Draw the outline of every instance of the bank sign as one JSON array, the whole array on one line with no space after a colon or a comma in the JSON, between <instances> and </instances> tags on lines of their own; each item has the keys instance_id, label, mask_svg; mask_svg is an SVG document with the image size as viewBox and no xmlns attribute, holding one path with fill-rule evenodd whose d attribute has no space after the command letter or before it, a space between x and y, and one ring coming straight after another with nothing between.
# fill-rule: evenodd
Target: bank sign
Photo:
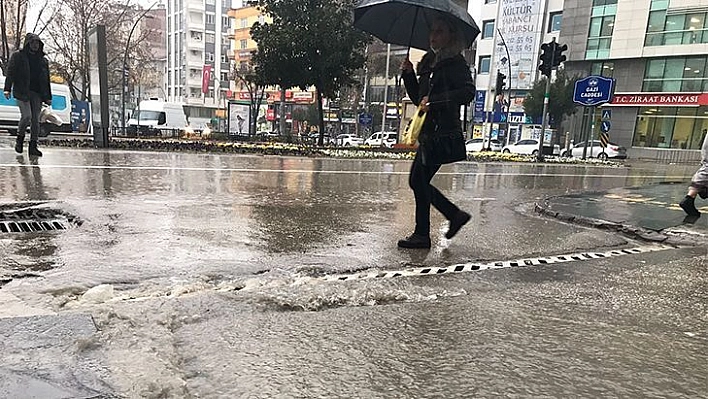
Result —
<instances>
[{"instance_id":1,"label":"bank sign","mask_svg":"<svg viewBox=\"0 0 708 399\"><path fill-rule=\"evenodd\" d=\"M603 104L608 103L612 100L615 84L615 79L599 76L589 76L575 82L574 97L573 101L578 104L586 106L597 106Z\"/></svg>"}]
</instances>

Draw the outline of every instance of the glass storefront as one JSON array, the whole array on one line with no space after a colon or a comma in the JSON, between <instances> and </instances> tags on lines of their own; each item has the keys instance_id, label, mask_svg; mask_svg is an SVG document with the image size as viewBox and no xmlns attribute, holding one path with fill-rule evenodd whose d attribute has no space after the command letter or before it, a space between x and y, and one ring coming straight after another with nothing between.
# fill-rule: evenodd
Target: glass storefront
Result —
<instances>
[{"instance_id":1,"label":"glass storefront","mask_svg":"<svg viewBox=\"0 0 708 399\"><path fill-rule=\"evenodd\" d=\"M699 107L644 107L640 108L632 146L639 147L666 148L679 149L700 150L702 142L708 130L708 107L703 106Z\"/></svg>"}]
</instances>

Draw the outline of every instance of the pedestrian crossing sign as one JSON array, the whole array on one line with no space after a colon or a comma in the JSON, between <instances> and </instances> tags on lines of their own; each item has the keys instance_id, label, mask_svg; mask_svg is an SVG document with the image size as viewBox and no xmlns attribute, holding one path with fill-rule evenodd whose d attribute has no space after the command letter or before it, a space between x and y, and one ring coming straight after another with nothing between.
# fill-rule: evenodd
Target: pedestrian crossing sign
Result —
<instances>
[{"instance_id":1,"label":"pedestrian crossing sign","mask_svg":"<svg viewBox=\"0 0 708 399\"><path fill-rule=\"evenodd\" d=\"M612 111L608 109L603 109L602 112L602 120L610 120L612 115Z\"/></svg>"}]
</instances>

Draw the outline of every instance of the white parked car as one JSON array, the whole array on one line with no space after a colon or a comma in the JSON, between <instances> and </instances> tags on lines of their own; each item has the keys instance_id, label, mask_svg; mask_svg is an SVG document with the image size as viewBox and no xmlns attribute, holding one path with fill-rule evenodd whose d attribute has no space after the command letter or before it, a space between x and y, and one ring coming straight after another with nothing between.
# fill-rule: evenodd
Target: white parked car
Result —
<instances>
[{"instance_id":1,"label":"white parked car","mask_svg":"<svg viewBox=\"0 0 708 399\"><path fill-rule=\"evenodd\" d=\"M363 138L358 137L352 134L341 134L336 137L335 145L339 146L350 147L359 146L363 144L364 142Z\"/></svg>"},{"instance_id":2,"label":"white parked car","mask_svg":"<svg viewBox=\"0 0 708 399\"><path fill-rule=\"evenodd\" d=\"M527 139L525 140L521 140L514 144L503 147L502 153L509 153L527 155L538 155L539 141L534 139ZM554 145L553 148L552 155L560 155L560 145ZM543 147L547 148L550 146L545 146Z\"/></svg>"},{"instance_id":3,"label":"white parked car","mask_svg":"<svg viewBox=\"0 0 708 399\"><path fill-rule=\"evenodd\" d=\"M389 148L393 147L393 145L397 143L397 133L388 131L386 132L378 132L374 133L365 140L363 144L370 146L382 146L382 136L383 138L383 145Z\"/></svg>"},{"instance_id":4,"label":"white parked car","mask_svg":"<svg viewBox=\"0 0 708 399\"><path fill-rule=\"evenodd\" d=\"M623 159L627 158L626 148L620 146L614 143L610 142L608 146L604 151L604 156L602 153L602 148L599 140L592 140L592 148L588 144L587 153L587 157L605 159L610 158ZM570 154L568 154L568 150L564 151L563 156L570 156L580 158L582 158L585 145L584 141L573 146L570 150Z\"/></svg>"},{"instance_id":5,"label":"white parked car","mask_svg":"<svg viewBox=\"0 0 708 399\"><path fill-rule=\"evenodd\" d=\"M480 138L468 140L465 144L467 152L478 152L482 151L483 146L487 146L491 147L491 151L498 152L502 151L502 146L500 142L496 139L492 139L491 142L488 139L486 143Z\"/></svg>"}]
</instances>

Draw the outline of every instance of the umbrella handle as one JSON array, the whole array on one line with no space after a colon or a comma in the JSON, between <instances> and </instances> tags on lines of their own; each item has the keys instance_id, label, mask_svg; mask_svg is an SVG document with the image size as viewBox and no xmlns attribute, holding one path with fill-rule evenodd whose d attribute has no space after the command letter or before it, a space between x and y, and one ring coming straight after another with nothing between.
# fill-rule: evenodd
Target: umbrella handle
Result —
<instances>
[{"instance_id":1,"label":"umbrella handle","mask_svg":"<svg viewBox=\"0 0 708 399\"><path fill-rule=\"evenodd\" d=\"M415 14L411 28L411 32L409 38L409 45L408 45L406 57L409 58L411 45L412 41L412 37L414 32L414 30L420 8L416 6L415 13Z\"/></svg>"}]
</instances>

